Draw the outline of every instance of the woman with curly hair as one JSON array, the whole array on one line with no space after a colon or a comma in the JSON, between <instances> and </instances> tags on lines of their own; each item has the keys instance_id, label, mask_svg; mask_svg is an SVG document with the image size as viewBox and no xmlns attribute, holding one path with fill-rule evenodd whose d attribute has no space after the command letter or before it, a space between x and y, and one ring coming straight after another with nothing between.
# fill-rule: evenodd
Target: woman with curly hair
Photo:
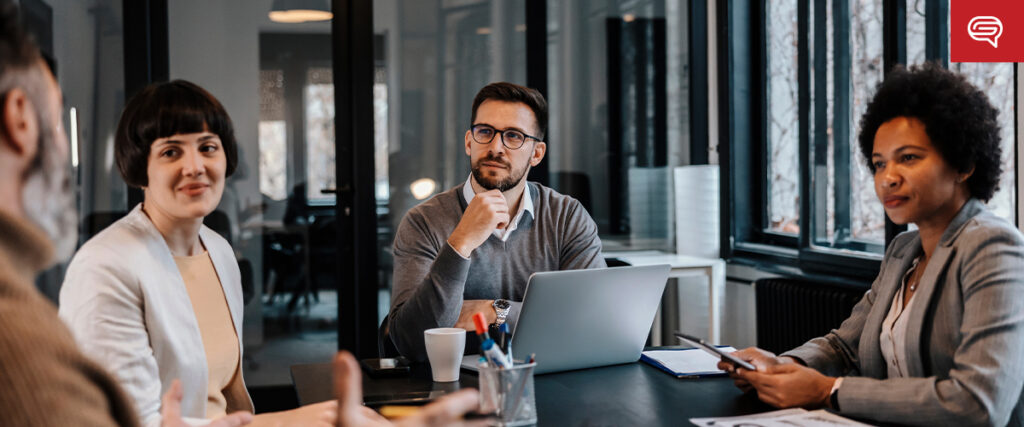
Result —
<instances>
[{"instance_id":1,"label":"woman with curly hair","mask_svg":"<svg viewBox=\"0 0 1024 427\"><path fill-rule=\"evenodd\" d=\"M758 367L753 372L721 363L741 389L755 389L760 399L776 407L828 407L845 415L880 422L922 425L1024 425L1024 364L1018 363L1024 351L1024 238L1014 225L988 211L982 203L993 197L1001 172L998 115L984 94L961 76L931 63L916 67L895 69L881 84L862 119L859 145L873 174L876 193L890 219L897 224L915 223L917 229L900 234L891 242L882 261L880 271L870 289L839 328L779 356L754 347L734 353Z\"/></svg>"}]
</instances>

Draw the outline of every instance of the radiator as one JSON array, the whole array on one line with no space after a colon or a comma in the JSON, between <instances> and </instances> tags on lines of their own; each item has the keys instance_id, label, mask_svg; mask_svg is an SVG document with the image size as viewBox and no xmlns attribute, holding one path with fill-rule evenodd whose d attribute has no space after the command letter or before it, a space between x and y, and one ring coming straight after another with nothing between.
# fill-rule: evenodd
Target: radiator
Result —
<instances>
[{"instance_id":1,"label":"radiator","mask_svg":"<svg viewBox=\"0 0 1024 427\"><path fill-rule=\"evenodd\" d=\"M776 353L780 353L800 345L812 338L822 336L839 326L850 314L854 305L859 301L867 288L836 285L788 278L770 278L757 280L754 284L756 303L756 323L758 347Z\"/></svg>"}]
</instances>

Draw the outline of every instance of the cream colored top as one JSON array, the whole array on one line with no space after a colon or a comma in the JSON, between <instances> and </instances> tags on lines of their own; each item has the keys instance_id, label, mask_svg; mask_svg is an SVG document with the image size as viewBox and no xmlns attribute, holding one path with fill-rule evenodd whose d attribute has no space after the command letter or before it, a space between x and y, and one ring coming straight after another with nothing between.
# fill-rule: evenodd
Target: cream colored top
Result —
<instances>
[{"instance_id":1,"label":"cream colored top","mask_svg":"<svg viewBox=\"0 0 1024 427\"><path fill-rule=\"evenodd\" d=\"M173 257L183 278L198 323L207 360L208 374L206 417L213 418L225 415L228 407L225 396L225 391L234 381L238 381L239 352L237 336L220 281L208 252L192 256Z\"/></svg>"},{"instance_id":2,"label":"cream colored top","mask_svg":"<svg viewBox=\"0 0 1024 427\"><path fill-rule=\"evenodd\" d=\"M907 332L908 315L904 315L914 304L916 293L912 295L906 306L903 305L905 292L910 278L918 267L920 258L916 258L901 280L901 285L893 299L886 317L883 321L879 344L882 355L886 363L888 378L901 378L910 376L907 370L906 336Z\"/></svg>"}]
</instances>

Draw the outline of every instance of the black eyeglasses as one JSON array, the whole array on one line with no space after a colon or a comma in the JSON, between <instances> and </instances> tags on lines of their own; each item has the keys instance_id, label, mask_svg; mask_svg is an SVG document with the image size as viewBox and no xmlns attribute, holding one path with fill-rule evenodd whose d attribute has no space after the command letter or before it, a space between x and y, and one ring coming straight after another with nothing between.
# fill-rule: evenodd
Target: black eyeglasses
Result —
<instances>
[{"instance_id":1,"label":"black eyeglasses","mask_svg":"<svg viewBox=\"0 0 1024 427\"><path fill-rule=\"evenodd\" d=\"M524 145L527 139L531 139L542 142L539 138L529 135L515 129L498 130L491 126L486 124L478 124L472 126L471 131L474 141L481 144L488 144L493 140L496 134L500 134L502 143L506 147L512 150L518 149Z\"/></svg>"}]
</instances>

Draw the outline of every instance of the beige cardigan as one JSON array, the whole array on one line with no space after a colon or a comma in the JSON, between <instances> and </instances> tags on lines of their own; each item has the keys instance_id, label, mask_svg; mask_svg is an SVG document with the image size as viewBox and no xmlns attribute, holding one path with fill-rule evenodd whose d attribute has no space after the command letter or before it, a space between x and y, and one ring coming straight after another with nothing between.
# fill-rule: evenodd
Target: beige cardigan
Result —
<instances>
[{"instance_id":1,"label":"beige cardigan","mask_svg":"<svg viewBox=\"0 0 1024 427\"><path fill-rule=\"evenodd\" d=\"M58 319L55 307L36 290L32 279L52 261L53 247L43 232L25 220L0 213L0 326L0 423L13 426L108 426L112 425L133 426L139 424L132 406L113 378L79 352L70 333Z\"/></svg>"},{"instance_id":2,"label":"beige cardigan","mask_svg":"<svg viewBox=\"0 0 1024 427\"><path fill-rule=\"evenodd\" d=\"M88 241L75 255L68 269L60 294L60 317L67 323L84 352L116 375L121 384L134 399L140 417L146 426L159 426L161 398L174 379L180 379L183 386L182 415L191 424L205 424L208 374L207 362L199 328L186 287L166 242L141 208L141 203L127 215ZM243 305L240 273L231 246L219 235L203 225L200 231L200 239L209 252L224 292L237 335L241 362ZM243 383L239 380L237 387L225 391L229 413L238 410L252 411L252 404Z\"/></svg>"}]
</instances>

